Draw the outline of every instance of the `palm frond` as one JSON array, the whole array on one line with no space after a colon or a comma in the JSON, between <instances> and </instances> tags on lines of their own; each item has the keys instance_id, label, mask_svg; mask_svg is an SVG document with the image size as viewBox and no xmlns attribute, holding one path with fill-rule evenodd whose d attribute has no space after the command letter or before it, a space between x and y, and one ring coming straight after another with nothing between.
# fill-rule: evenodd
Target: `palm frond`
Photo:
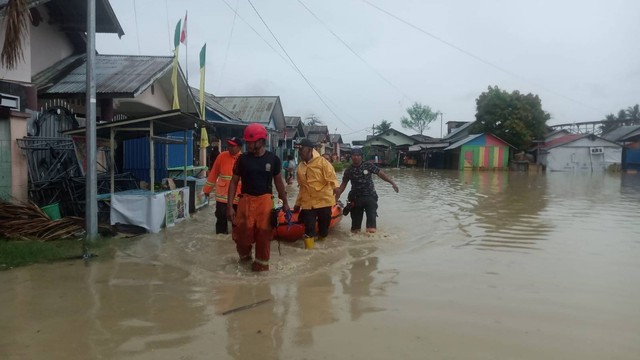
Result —
<instances>
[{"instance_id":1,"label":"palm frond","mask_svg":"<svg viewBox=\"0 0 640 360\"><path fill-rule=\"evenodd\" d=\"M22 41L27 33L30 16L27 0L9 0L6 9L4 20L6 24L4 44L0 56L0 61L4 67L10 70L16 68L20 61L24 61L24 50L22 46Z\"/></svg>"}]
</instances>

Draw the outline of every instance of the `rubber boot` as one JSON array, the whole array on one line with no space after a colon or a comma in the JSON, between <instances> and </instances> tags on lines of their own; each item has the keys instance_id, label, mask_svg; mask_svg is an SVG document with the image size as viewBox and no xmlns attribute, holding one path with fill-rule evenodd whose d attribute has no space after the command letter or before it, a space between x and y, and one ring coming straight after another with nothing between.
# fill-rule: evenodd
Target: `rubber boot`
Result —
<instances>
[{"instance_id":1,"label":"rubber boot","mask_svg":"<svg viewBox=\"0 0 640 360\"><path fill-rule=\"evenodd\" d=\"M303 238L304 244L304 248L307 249L313 249L315 245L315 241L317 240L317 237L314 237L306 236Z\"/></svg>"}]
</instances>

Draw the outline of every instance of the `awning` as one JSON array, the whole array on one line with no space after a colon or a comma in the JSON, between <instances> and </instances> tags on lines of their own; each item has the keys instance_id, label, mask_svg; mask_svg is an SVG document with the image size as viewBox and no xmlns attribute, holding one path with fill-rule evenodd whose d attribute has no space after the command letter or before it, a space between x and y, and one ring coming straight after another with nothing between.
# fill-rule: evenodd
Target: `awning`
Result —
<instances>
[{"instance_id":1,"label":"awning","mask_svg":"<svg viewBox=\"0 0 640 360\"><path fill-rule=\"evenodd\" d=\"M110 138L111 129L116 130L114 138L117 140L124 140L145 137L149 136L149 131L153 126L153 136L160 134L165 134L178 131L191 130L195 130L202 127L213 127L213 125L194 116L177 110L173 110L166 112L139 118L120 120L110 122L100 123L96 125L96 136L99 138ZM85 127L74 129L61 132L68 135L84 136L86 131Z\"/></svg>"}]
</instances>

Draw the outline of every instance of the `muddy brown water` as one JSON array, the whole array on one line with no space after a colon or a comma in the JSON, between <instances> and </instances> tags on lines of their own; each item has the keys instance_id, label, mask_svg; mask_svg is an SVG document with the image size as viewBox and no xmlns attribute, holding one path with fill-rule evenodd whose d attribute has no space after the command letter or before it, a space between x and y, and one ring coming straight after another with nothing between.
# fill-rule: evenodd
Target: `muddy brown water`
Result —
<instances>
[{"instance_id":1,"label":"muddy brown water","mask_svg":"<svg viewBox=\"0 0 640 360\"><path fill-rule=\"evenodd\" d=\"M212 235L214 223L212 206L199 212L190 220L158 233L115 242L116 258L29 266L0 273L0 359L482 359L639 359L640 351L640 175L547 173L538 175L492 172L444 172L404 169L387 169L401 189L398 195L385 182L375 182L380 196L379 232L373 236L349 234L350 219L345 218L325 241L309 252L299 243L272 246L271 272L257 275L237 263L233 241L227 236ZM269 302L223 316L225 311L270 298Z\"/></svg>"}]
</instances>

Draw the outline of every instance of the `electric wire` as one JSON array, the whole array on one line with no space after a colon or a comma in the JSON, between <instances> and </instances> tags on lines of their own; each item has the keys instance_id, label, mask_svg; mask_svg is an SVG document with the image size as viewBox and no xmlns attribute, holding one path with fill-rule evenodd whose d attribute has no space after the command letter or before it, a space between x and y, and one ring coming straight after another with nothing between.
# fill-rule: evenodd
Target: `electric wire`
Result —
<instances>
[{"instance_id":1,"label":"electric wire","mask_svg":"<svg viewBox=\"0 0 640 360\"><path fill-rule=\"evenodd\" d=\"M227 41L227 45L225 54L222 66L221 67L220 75L218 83L221 88L222 81L226 66L230 49L231 42L235 26L235 23L238 16L237 10L238 8L239 0L236 0L236 4L235 8L233 12L234 14L233 18L230 32Z\"/></svg>"},{"instance_id":2,"label":"electric wire","mask_svg":"<svg viewBox=\"0 0 640 360\"><path fill-rule=\"evenodd\" d=\"M300 5L306 9L313 17L343 45L355 56L361 61L368 66L373 71L384 81L389 85L399 92L402 96L411 102L413 102L410 96L409 96L397 86L390 81L360 55L338 35L324 22L305 4L301 0L297 0Z\"/></svg>"},{"instance_id":3,"label":"electric wire","mask_svg":"<svg viewBox=\"0 0 640 360\"><path fill-rule=\"evenodd\" d=\"M268 41L246 20L241 16L239 14L226 0L220 0L243 22L268 46L286 63L295 70L295 69L283 55Z\"/></svg>"},{"instance_id":4,"label":"electric wire","mask_svg":"<svg viewBox=\"0 0 640 360\"><path fill-rule=\"evenodd\" d=\"M137 11L136 0L133 1L134 15L135 27L137 43L138 55L141 55L140 38L138 26L138 22Z\"/></svg>"},{"instance_id":5,"label":"electric wire","mask_svg":"<svg viewBox=\"0 0 640 360\"><path fill-rule=\"evenodd\" d=\"M260 19L264 25L268 30L286 56L293 65L300 76L304 79L307 84L317 96L319 99L325 106L336 118L339 121L348 128L353 129L341 119L327 103L322 97L311 83L295 63L291 57L262 17L258 11L253 4L251 0L247 0Z\"/></svg>"},{"instance_id":6,"label":"electric wire","mask_svg":"<svg viewBox=\"0 0 640 360\"><path fill-rule=\"evenodd\" d=\"M541 89L587 108L600 112L604 112L601 110L553 90L549 89L542 85L528 79L520 75L499 66L472 53L425 30L374 4L367 0L360 0L368 5L406 25L450 47L474 59L499 71L518 79L536 86Z\"/></svg>"},{"instance_id":7,"label":"electric wire","mask_svg":"<svg viewBox=\"0 0 640 360\"><path fill-rule=\"evenodd\" d=\"M169 53L172 53L173 51L173 43L170 30L169 15L168 4L168 0L165 0L166 20L167 30L169 45Z\"/></svg>"}]
</instances>

